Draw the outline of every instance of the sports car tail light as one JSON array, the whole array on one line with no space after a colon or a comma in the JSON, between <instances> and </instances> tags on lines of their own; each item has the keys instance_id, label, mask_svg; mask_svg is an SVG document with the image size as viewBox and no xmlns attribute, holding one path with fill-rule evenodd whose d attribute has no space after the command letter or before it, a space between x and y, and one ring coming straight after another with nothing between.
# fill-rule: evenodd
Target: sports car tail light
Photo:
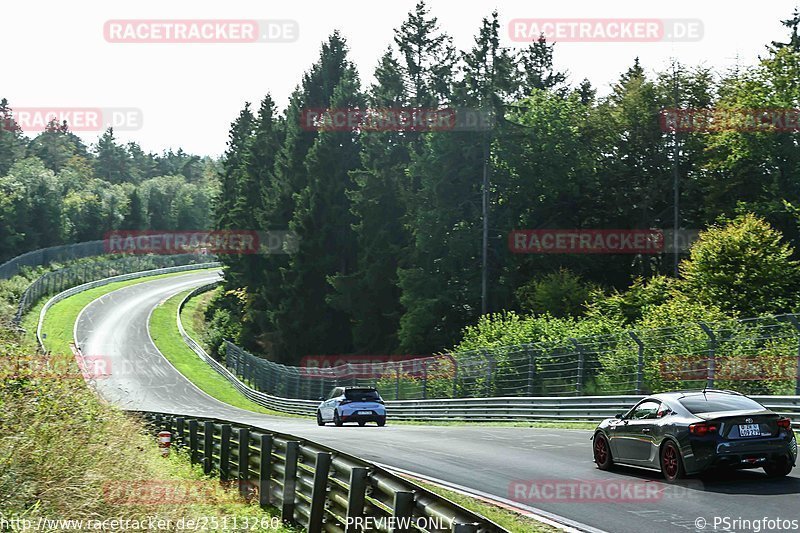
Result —
<instances>
[{"instance_id":1,"label":"sports car tail light","mask_svg":"<svg viewBox=\"0 0 800 533\"><path fill-rule=\"evenodd\" d=\"M340 401L340 405L343 405L348 404L352 402L352 400L349 400L345 399Z\"/></svg>"},{"instance_id":2,"label":"sports car tail light","mask_svg":"<svg viewBox=\"0 0 800 533\"><path fill-rule=\"evenodd\" d=\"M778 419L777 424L779 428L790 429L791 427L791 419L784 417Z\"/></svg>"},{"instance_id":3,"label":"sports car tail light","mask_svg":"<svg viewBox=\"0 0 800 533\"><path fill-rule=\"evenodd\" d=\"M696 423L689 426L689 430L691 434L699 436L704 436L710 433L718 430L718 426L719 425L705 422L700 423Z\"/></svg>"}]
</instances>

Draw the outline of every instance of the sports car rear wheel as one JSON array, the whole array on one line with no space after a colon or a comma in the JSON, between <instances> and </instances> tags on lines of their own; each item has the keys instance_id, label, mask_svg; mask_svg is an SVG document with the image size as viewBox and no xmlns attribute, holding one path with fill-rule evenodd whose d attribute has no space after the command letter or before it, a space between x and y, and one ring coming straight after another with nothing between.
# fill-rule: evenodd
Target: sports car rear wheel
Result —
<instances>
[{"instance_id":1,"label":"sports car rear wheel","mask_svg":"<svg viewBox=\"0 0 800 533\"><path fill-rule=\"evenodd\" d=\"M609 470L613 465L608 439L600 433L597 433L594 438L594 444L593 448L594 452L594 459L599 469L604 470Z\"/></svg>"},{"instance_id":2,"label":"sports car rear wheel","mask_svg":"<svg viewBox=\"0 0 800 533\"><path fill-rule=\"evenodd\" d=\"M779 460L774 462L771 462L764 466L764 469L768 477L774 478L783 477L787 476L792 470L792 466L789 460L785 456Z\"/></svg>"},{"instance_id":3,"label":"sports car rear wheel","mask_svg":"<svg viewBox=\"0 0 800 533\"><path fill-rule=\"evenodd\" d=\"M341 427L343 424L343 423L338 413L338 411L334 411L334 419L333 419L335 426Z\"/></svg>"},{"instance_id":4,"label":"sports car rear wheel","mask_svg":"<svg viewBox=\"0 0 800 533\"><path fill-rule=\"evenodd\" d=\"M684 477L685 472L680 452L676 444L671 441L667 441L663 446L661 450L661 470L666 480L670 482L678 480Z\"/></svg>"}]
</instances>

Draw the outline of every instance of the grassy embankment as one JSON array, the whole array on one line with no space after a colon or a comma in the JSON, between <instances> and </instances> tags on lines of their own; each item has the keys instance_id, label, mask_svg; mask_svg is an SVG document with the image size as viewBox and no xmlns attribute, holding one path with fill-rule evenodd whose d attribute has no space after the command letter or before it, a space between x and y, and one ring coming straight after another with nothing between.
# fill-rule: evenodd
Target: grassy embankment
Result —
<instances>
[{"instance_id":1,"label":"grassy embankment","mask_svg":"<svg viewBox=\"0 0 800 533\"><path fill-rule=\"evenodd\" d=\"M101 401L85 383L69 353L73 322L81 309L92 300L108 292L144 280L132 280L108 285L79 294L56 305L48 312L45 323L46 345L53 357L45 360L36 354L35 326L41 304L25 317L24 325L29 332L23 336L13 331L7 314L0 318L0 372L3 378L0 382L0 516L5 519L25 518L36 526L40 518L79 520L129 520L128 529L155 519L174 531L180 519L206 519L230 525L234 517L270 520L271 515L239 498L237 492L224 489L215 479L204 476L198 467L191 467L185 455L175 452L167 459L161 457L151 433L142 422ZM62 525L39 523L38 529L48 531L63 530ZM118 524L105 526L106 530L122 529Z\"/></svg>"}]
</instances>

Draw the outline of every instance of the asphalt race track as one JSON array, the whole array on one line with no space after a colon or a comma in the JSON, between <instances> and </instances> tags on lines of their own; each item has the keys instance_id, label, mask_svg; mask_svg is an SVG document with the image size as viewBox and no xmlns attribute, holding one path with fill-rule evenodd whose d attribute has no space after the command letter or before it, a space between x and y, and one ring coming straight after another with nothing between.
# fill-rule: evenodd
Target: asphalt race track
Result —
<instances>
[{"instance_id":1,"label":"asphalt race track","mask_svg":"<svg viewBox=\"0 0 800 533\"><path fill-rule=\"evenodd\" d=\"M217 278L218 274L205 272L155 280L126 287L99 298L84 309L75 326L76 339L85 356L102 356L111 362L110 374L94 380L99 395L127 409L158 411L221 418L304 437L361 457L508 499L570 519L580 529L638 533L644 531L741 531L768 530L761 522L755 526L733 520L795 520L800 524L800 467L785 479L768 480L761 469L689 479L680 486L665 485L658 473L622 467L610 473L599 471L592 462L590 431L500 427L451 427L392 425L390 411L387 427L366 426L318 427L313 420L272 417L234 408L211 398L191 384L161 356L149 336L148 319L153 308L172 295ZM722 521L714 528L715 517L729 519L727 529Z\"/></svg>"}]
</instances>

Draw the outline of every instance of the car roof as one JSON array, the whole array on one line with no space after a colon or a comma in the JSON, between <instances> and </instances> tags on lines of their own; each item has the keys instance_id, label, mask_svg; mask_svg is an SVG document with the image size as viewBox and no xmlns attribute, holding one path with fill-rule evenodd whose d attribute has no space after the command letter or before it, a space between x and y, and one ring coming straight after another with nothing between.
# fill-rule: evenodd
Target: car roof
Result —
<instances>
[{"instance_id":1,"label":"car roof","mask_svg":"<svg viewBox=\"0 0 800 533\"><path fill-rule=\"evenodd\" d=\"M649 398L652 398L660 400L678 400L685 397L691 396L713 394L721 394L739 396L744 396L740 393L732 390L712 389L698 389L696 390L690 390L667 392L650 395Z\"/></svg>"},{"instance_id":2,"label":"car roof","mask_svg":"<svg viewBox=\"0 0 800 533\"><path fill-rule=\"evenodd\" d=\"M345 390L373 390L377 391L377 387L365 386L346 386L342 387L339 387Z\"/></svg>"}]
</instances>

